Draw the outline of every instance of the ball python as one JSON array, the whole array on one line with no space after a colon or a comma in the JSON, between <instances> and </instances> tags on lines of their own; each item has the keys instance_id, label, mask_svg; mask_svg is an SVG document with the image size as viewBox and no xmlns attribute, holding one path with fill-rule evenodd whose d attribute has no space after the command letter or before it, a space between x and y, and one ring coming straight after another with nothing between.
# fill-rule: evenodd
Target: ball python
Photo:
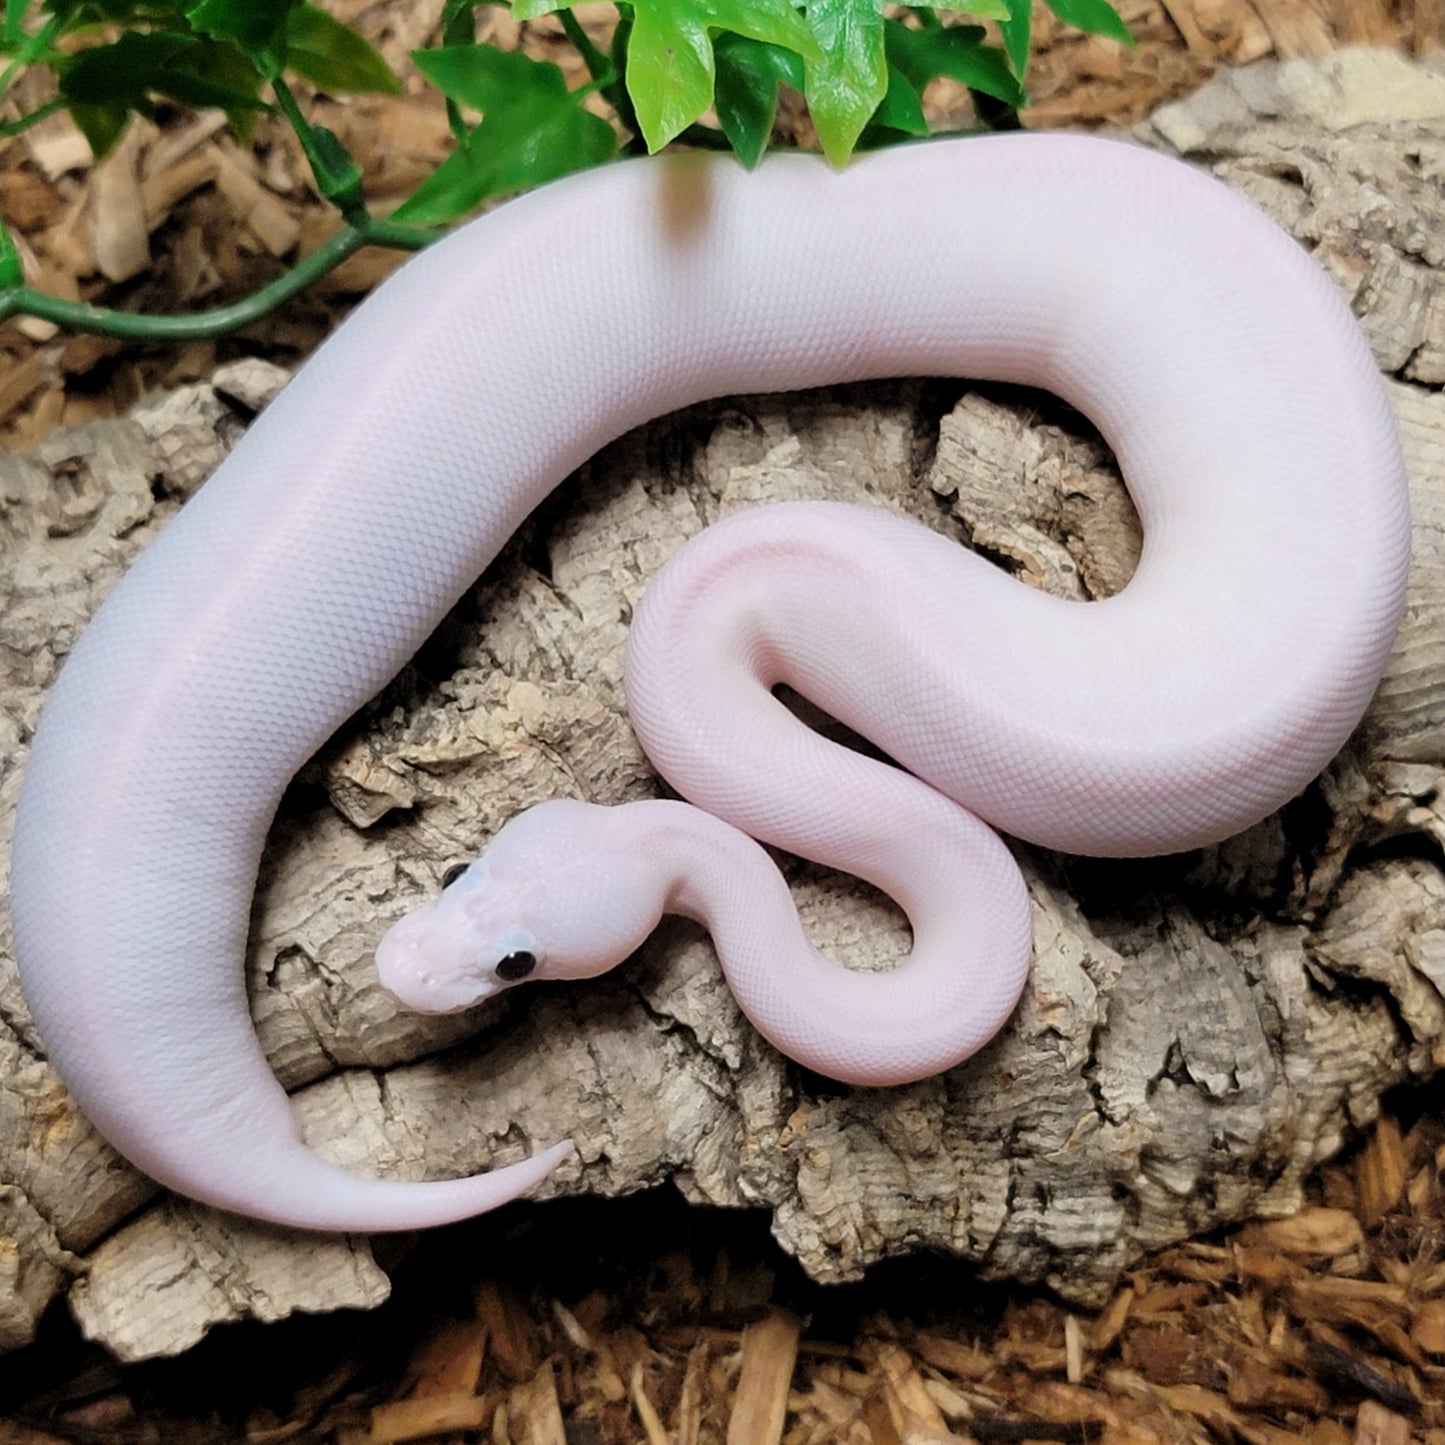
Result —
<instances>
[{"instance_id":1,"label":"ball python","mask_svg":"<svg viewBox=\"0 0 1445 1445\"><path fill-rule=\"evenodd\" d=\"M1246 827L1297 794L1338 751L1376 689L1402 608L1410 528L1401 456L1380 378L1350 310L1306 251L1239 195L1185 163L1106 139L1030 134L934 140L861 157L838 174L811 157L774 155L749 174L729 159L686 154L619 163L546 186L463 227L407 264L339 327L115 588L66 659L32 742L13 841L12 912L23 991L49 1059L99 1133L161 1184L222 1208L291 1226L330 1230L413 1229L489 1209L545 1179L568 1145L466 1179L423 1182L355 1176L306 1148L249 1020L242 968L258 861L280 794L302 762L393 676L545 494L604 443L643 421L705 398L910 374L983 378L1047 389L1090 417L1117 456L1145 531L1138 572L1116 596L1086 604L1047 597L930 530L876 510L803 503L760 507L706 530L664 566L631 627L625 693L644 750L682 797L611 810L560 800L521 815L453 886L396 925L377 952L384 983L415 1007L459 1008L522 978L593 975L627 955L665 909L704 919L741 1003L766 1037L813 1068L857 1084L898 1082L951 1066L1008 1018L1029 965L1027 896L1003 834L1050 848L1107 856L1195 849ZM916 946L893 973L852 975L812 951L763 842L872 880L907 910ZM810 733L775 696L785 682L877 745L869 757Z\"/></svg>"}]
</instances>

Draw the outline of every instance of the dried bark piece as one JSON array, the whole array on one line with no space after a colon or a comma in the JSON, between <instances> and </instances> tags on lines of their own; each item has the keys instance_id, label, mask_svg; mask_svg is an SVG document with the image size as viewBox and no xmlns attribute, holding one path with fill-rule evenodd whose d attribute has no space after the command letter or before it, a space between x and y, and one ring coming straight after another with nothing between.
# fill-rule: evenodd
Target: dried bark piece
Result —
<instances>
[{"instance_id":1,"label":"dried bark piece","mask_svg":"<svg viewBox=\"0 0 1445 1445\"><path fill-rule=\"evenodd\" d=\"M59 348L33 352L19 365L9 370L0 381L0 421L22 407L34 393L46 384L54 374L59 357ZM49 328L49 334L53 334L53 328Z\"/></svg>"},{"instance_id":2,"label":"dried bark piece","mask_svg":"<svg viewBox=\"0 0 1445 1445\"><path fill-rule=\"evenodd\" d=\"M83 133L76 127L68 114L60 112L47 117L25 131L23 144L30 157L46 177L54 181L68 173L88 166L93 158L90 146Z\"/></svg>"},{"instance_id":3,"label":"dried bark piece","mask_svg":"<svg viewBox=\"0 0 1445 1445\"><path fill-rule=\"evenodd\" d=\"M31 1341L36 1321L50 1300L81 1270L79 1259L61 1246L51 1226L17 1185L0 1184L0 1352L20 1348Z\"/></svg>"},{"instance_id":4,"label":"dried bark piece","mask_svg":"<svg viewBox=\"0 0 1445 1445\"><path fill-rule=\"evenodd\" d=\"M400 1445L405 1442L436 1437L450 1432L480 1430L490 1422L496 1407L494 1402L467 1392L460 1391L394 1402L374 1407L369 1430L353 1438L349 1445Z\"/></svg>"},{"instance_id":5,"label":"dried bark piece","mask_svg":"<svg viewBox=\"0 0 1445 1445\"><path fill-rule=\"evenodd\" d=\"M138 152L144 142L141 125L135 124L96 169L90 202L91 246L98 269L110 282L119 283L132 279L149 267L151 257L146 211L138 177Z\"/></svg>"},{"instance_id":6,"label":"dried bark piece","mask_svg":"<svg viewBox=\"0 0 1445 1445\"><path fill-rule=\"evenodd\" d=\"M533 1379L540 1365L533 1324L521 1302L512 1291L488 1280L479 1288L475 1297L476 1315L488 1338L489 1357L508 1380L518 1384Z\"/></svg>"},{"instance_id":7,"label":"dried bark piece","mask_svg":"<svg viewBox=\"0 0 1445 1445\"><path fill-rule=\"evenodd\" d=\"M285 257L295 249L301 233L300 223L286 206L257 180L244 159L229 149L217 147L213 152L217 186L231 208L237 221L249 229L270 255L277 258Z\"/></svg>"},{"instance_id":8,"label":"dried bark piece","mask_svg":"<svg viewBox=\"0 0 1445 1445\"><path fill-rule=\"evenodd\" d=\"M706 1339L699 1339L689 1351L680 1391L677 1412L676 1445L698 1445L703 1427L703 1394L705 1386L708 1357L708 1345Z\"/></svg>"},{"instance_id":9,"label":"dried bark piece","mask_svg":"<svg viewBox=\"0 0 1445 1445\"><path fill-rule=\"evenodd\" d=\"M1292 1254L1333 1258L1353 1253L1363 1244L1364 1232L1360 1220L1348 1211L1315 1206L1305 1208L1292 1218L1276 1221L1259 1227L1247 1236L1258 1240L1267 1248Z\"/></svg>"},{"instance_id":10,"label":"dried bark piece","mask_svg":"<svg viewBox=\"0 0 1445 1445\"><path fill-rule=\"evenodd\" d=\"M728 1424L727 1445L776 1445L781 1439L786 1418L788 1397L801 1331L800 1321L784 1311L775 1308L763 1319L743 1330L741 1358L736 1394Z\"/></svg>"},{"instance_id":11,"label":"dried bark piece","mask_svg":"<svg viewBox=\"0 0 1445 1445\"><path fill-rule=\"evenodd\" d=\"M1253 7L1260 17L1278 54L1283 58L1324 56L1332 50L1332 37L1323 17L1307 0L1252 0Z\"/></svg>"},{"instance_id":12,"label":"dried bark piece","mask_svg":"<svg viewBox=\"0 0 1445 1445\"><path fill-rule=\"evenodd\" d=\"M148 177L142 184L141 196L147 230L153 231L163 225L175 207L201 187L215 181L220 173L220 163L215 152L188 157Z\"/></svg>"},{"instance_id":13,"label":"dried bark piece","mask_svg":"<svg viewBox=\"0 0 1445 1445\"><path fill-rule=\"evenodd\" d=\"M1410 1328L1411 1338L1425 1353L1436 1356L1445 1356L1445 1300L1437 1298L1426 1302L1414 1311Z\"/></svg>"},{"instance_id":14,"label":"dried bark piece","mask_svg":"<svg viewBox=\"0 0 1445 1445\"><path fill-rule=\"evenodd\" d=\"M1391 1411L1374 1401L1364 1401L1357 1412L1354 1445L1406 1445L1411 1437L1410 1423L1406 1418Z\"/></svg>"},{"instance_id":15,"label":"dried bark piece","mask_svg":"<svg viewBox=\"0 0 1445 1445\"><path fill-rule=\"evenodd\" d=\"M444 1396L459 1393L477 1394L487 1350L489 1331L487 1324L479 1320L455 1321L441 1327L426 1340L413 1359L411 1367L417 1379L412 1391L412 1397Z\"/></svg>"},{"instance_id":16,"label":"dried bark piece","mask_svg":"<svg viewBox=\"0 0 1445 1445\"><path fill-rule=\"evenodd\" d=\"M528 1383L515 1387L511 1394L510 1418L520 1424L525 1445L568 1445L553 1368L548 1362L541 1367Z\"/></svg>"},{"instance_id":17,"label":"dried bark piece","mask_svg":"<svg viewBox=\"0 0 1445 1445\"><path fill-rule=\"evenodd\" d=\"M89 1255L90 1271L71 1288L70 1305L87 1338L101 1338L120 1359L179 1353L198 1341L213 1324L233 1317L240 1300L257 1319L280 1319L299 1308L313 1308L318 1298L326 1309L374 1307L389 1295L389 1283L364 1244L342 1237L320 1239L298 1260L288 1241L265 1226L230 1219L180 1200L169 1200L125 1230L110 1237Z\"/></svg>"},{"instance_id":18,"label":"dried bark piece","mask_svg":"<svg viewBox=\"0 0 1445 1445\"><path fill-rule=\"evenodd\" d=\"M1348 4L1335 5L1336 24L1340 38L1350 44L1392 46L1398 39L1397 27L1384 0L1349 0Z\"/></svg>"},{"instance_id":19,"label":"dried bark piece","mask_svg":"<svg viewBox=\"0 0 1445 1445\"><path fill-rule=\"evenodd\" d=\"M660 1415L647 1390L643 1367L640 1361L634 1364L630 1382L629 1395L638 1419L644 1430L648 1445L670 1445L669 1437Z\"/></svg>"},{"instance_id":20,"label":"dried bark piece","mask_svg":"<svg viewBox=\"0 0 1445 1445\"><path fill-rule=\"evenodd\" d=\"M1366 1227L1373 1226L1383 1218L1403 1194L1408 1176L1408 1165L1398 1124L1388 1115L1378 1121L1367 1145L1356 1158L1356 1170L1359 1217ZM1445 964L1445 952L1442 952L1441 964ZM1445 943L1445 929L1440 936Z\"/></svg>"},{"instance_id":21,"label":"dried bark piece","mask_svg":"<svg viewBox=\"0 0 1445 1445\"><path fill-rule=\"evenodd\" d=\"M962 1438L952 1434L942 1411L931 1395L913 1360L902 1347L890 1342L878 1346L875 1357L875 1371L881 1376L875 1400L881 1403L886 1411L886 1429L901 1441L948 1441Z\"/></svg>"}]
</instances>

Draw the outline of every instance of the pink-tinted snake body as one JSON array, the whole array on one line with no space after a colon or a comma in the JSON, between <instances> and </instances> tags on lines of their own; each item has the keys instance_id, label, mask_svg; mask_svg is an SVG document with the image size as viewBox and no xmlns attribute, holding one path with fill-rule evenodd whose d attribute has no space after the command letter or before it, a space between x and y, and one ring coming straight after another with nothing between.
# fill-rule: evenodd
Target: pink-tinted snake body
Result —
<instances>
[{"instance_id":1,"label":"pink-tinted snake body","mask_svg":"<svg viewBox=\"0 0 1445 1445\"><path fill-rule=\"evenodd\" d=\"M14 840L13 915L24 990L51 1060L89 1118L130 1160L169 1186L224 1207L296 1226L357 1230L419 1227L491 1208L545 1178L566 1146L468 1180L416 1182L356 1178L306 1149L251 1028L241 968L259 857L280 794L303 760L395 673L546 492L606 441L644 420L705 397L912 373L990 378L1048 388L1092 417L1119 458L1147 537L1137 575L1117 597L1084 605L1043 596L930 531L879 512L815 503L759 508L708 529L664 567L634 620L627 662L628 703L647 754L688 803L545 804L511 823L462 879L394 928L377 953L386 986L418 1008L462 1008L516 978L597 974L636 947L664 910L702 918L742 1005L766 1036L811 1067L855 1083L899 1082L951 1066L1006 1020L1027 973L1029 917L1018 868L992 828L1050 848L1122 856L1195 848L1246 827L1297 794L1343 744L1378 684L1402 605L1409 527L1400 453L1379 377L1350 312L1303 249L1246 202L1184 164L1115 142L1030 135L930 142L864 158L837 175L812 158L775 157L751 175L722 158L678 157L614 166L547 187L465 228L404 267L328 342L115 590L65 664L34 741ZM813 953L769 858L747 834L875 881L910 914L915 951L894 973L850 974ZM771 690L786 682L876 744L898 768L805 730Z\"/></svg>"}]
</instances>

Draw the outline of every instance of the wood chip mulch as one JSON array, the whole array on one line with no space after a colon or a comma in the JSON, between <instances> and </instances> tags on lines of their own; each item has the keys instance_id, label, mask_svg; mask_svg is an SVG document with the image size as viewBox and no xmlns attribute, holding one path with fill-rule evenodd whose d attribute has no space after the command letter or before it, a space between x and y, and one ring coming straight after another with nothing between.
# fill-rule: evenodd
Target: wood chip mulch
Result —
<instances>
[{"instance_id":1,"label":"wood chip mulch","mask_svg":"<svg viewBox=\"0 0 1445 1445\"><path fill-rule=\"evenodd\" d=\"M121 1369L82 1344L59 1311L0 1385L0 1445L321 1441L337 1445L390 1445L413 1440L504 1445L944 1445L948 1442L1154 1445L1236 1441L1251 1445L1442 1445L1445 1432L1445 1137L1438 1090L1411 1126L1383 1116L1362 1146L1315 1178L1309 1205L1295 1217L1172 1248L1130 1275L1096 1312L983 1284L964 1266L943 1260L899 1261L851 1287L810 1285L770 1241L760 1216L688 1209L669 1190L621 1202L569 1201L507 1213L397 1246L395 1298L375 1314L225 1328L181 1360Z\"/></svg>"},{"instance_id":2,"label":"wood chip mulch","mask_svg":"<svg viewBox=\"0 0 1445 1445\"><path fill-rule=\"evenodd\" d=\"M338 223L310 193L306 164L290 133L263 118L253 146L239 146L218 116L161 110L158 125L138 122L100 166L63 114L0 144L0 212L20 236L31 283L64 297L140 311L180 313L209 308L251 293L322 242ZM1445 0L1123 0L1119 7L1140 43L1133 50L1065 28L1038 5L1028 124L1047 127L1131 123L1165 100L1189 92L1221 64L1315 54L1345 43L1390 44L1420 53L1445 39ZM0 448L26 451L53 428L126 412L144 393L198 379L222 361L257 354L292 365L314 348L341 315L401 260L396 253L370 249L355 256L307 295L237 337L158 349L59 333L43 322L21 319L0 327ZM407 61L410 50L431 42L439 4L416 0L327 0L327 7L368 35L404 79L404 97L310 98L312 117L337 131L363 164L371 205L383 214L413 189L451 148L445 114ZM559 61L578 82L580 65L552 16L519 27L500 6L490 8L483 37ZM932 112L966 124L966 97L938 81L928 98ZM47 99L46 78L38 72L21 80L5 115ZM581 5L578 11L595 26L611 13L611 6Z\"/></svg>"}]
</instances>

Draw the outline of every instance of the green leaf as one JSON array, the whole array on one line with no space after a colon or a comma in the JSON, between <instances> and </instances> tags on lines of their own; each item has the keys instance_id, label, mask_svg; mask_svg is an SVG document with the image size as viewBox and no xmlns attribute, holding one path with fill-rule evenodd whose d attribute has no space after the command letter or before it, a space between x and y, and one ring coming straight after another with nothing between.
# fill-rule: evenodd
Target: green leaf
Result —
<instances>
[{"instance_id":1,"label":"green leaf","mask_svg":"<svg viewBox=\"0 0 1445 1445\"><path fill-rule=\"evenodd\" d=\"M443 11L441 25L442 47L475 43L476 38L476 0L446 0ZM459 145L463 143L468 132L459 107L454 100L447 99L446 104L449 127L455 140Z\"/></svg>"},{"instance_id":2,"label":"green leaf","mask_svg":"<svg viewBox=\"0 0 1445 1445\"><path fill-rule=\"evenodd\" d=\"M788 0L636 0L626 68L626 84L633 101L639 126L650 151L657 152L695 120L713 103L715 72L713 33L726 31L792 50L811 59L823 58L808 26Z\"/></svg>"},{"instance_id":3,"label":"green leaf","mask_svg":"<svg viewBox=\"0 0 1445 1445\"><path fill-rule=\"evenodd\" d=\"M471 211L491 194L492 175L488 168L489 158L482 150L472 151L471 137L461 143L392 214L389 219L399 224L412 224L425 227L445 224Z\"/></svg>"},{"instance_id":4,"label":"green leaf","mask_svg":"<svg viewBox=\"0 0 1445 1445\"><path fill-rule=\"evenodd\" d=\"M477 0L446 0L443 11L441 27L444 45L449 45L469 43L475 39L476 27L475 13Z\"/></svg>"},{"instance_id":5,"label":"green leaf","mask_svg":"<svg viewBox=\"0 0 1445 1445\"><path fill-rule=\"evenodd\" d=\"M0 292L24 286L23 263L17 246L7 227L0 223Z\"/></svg>"},{"instance_id":6,"label":"green leaf","mask_svg":"<svg viewBox=\"0 0 1445 1445\"><path fill-rule=\"evenodd\" d=\"M297 0L182 0L183 12L195 31L221 41L230 41L252 56L278 67L284 59L284 42L289 13Z\"/></svg>"},{"instance_id":7,"label":"green leaf","mask_svg":"<svg viewBox=\"0 0 1445 1445\"><path fill-rule=\"evenodd\" d=\"M658 151L692 123L713 103L715 77L714 34L726 31L815 58L820 54L808 26L790 0L635 0L624 9L618 32L627 24L625 82L640 131L650 151ZM525 20L572 6L575 0L513 0L512 15Z\"/></svg>"},{"instance_id":8,"label":"green leaf","mask_svg":"<svg viewBox=\"0 0 1445 1445\"><path fill-rule=\"evenodd\" d=\"M1063 22L1081 30L1114 39L1132 47L1136 44L1133 35L1117 11L1104 0L1046 0L1050 8Z\"/></svg>"},{"instance_id":9,"label":"green leaf","mask_svg":"<svg viewBox=\"0 0 1445 1445\"><path fill-rule=\"evenodd\" d=\"M92 47L56 64L60 94L71 106L116 107L147 112L151 95L160 94L195 108L218 107L235 113L265 108L256 95L260 79L251 63L232 45L199 38L182 31L127 32L112 44ZM102 131L111 123L101 120Z\"/></svg>"},{"instance_id":10,"label":"green leaf","mask_svg":"<svg viewBox=\"0 0 1445 1445\"><path fill-rule=\"evenodd\" d=\"M927 8L945 8L958 11L973 20L990 20L1002 23L1010 18L1014 12L1030 8L1025 0L966 0L961 4L950 4L945 0L936 0L935 4ZM921 16L924 6L913 4L909 8Z\"/></svg>"},{"instance_id":11,"label":"green leaf","mask_svg":"<svg viewBox=\"0 0 1445 1445\"><path fill-rule=\"evenodd\" d=\"M478 43L413 53L418 68L448 99L481 112L483 119L465 141L390 218L396 222L423 226L440 225L472 210L485 200L526 188L609 159L617 149L616 133L606 121L582 108L558 66Z\"/></svg>"},{"instance_id":12,"label":"green leaf","mask_svg":"<svg viewBox=\"0 0 1445 1445\"><path fill-rule=\"evenodd\" d=\"M526 97L566 98L569 94L563 72L553 63L536 61L519 52L507 51L488 44L474 43L413 52L412 58L420 72L446 97L484 114L509 102Z\"/></svg>"},{"instance_id":13,"label":"green leaf","mask_svg":"<svg viewBox=\"0 0 1445 1445\"><path fill-rule=\"evenodd\" d=\"M314 5L303 2L290 12L286 26L286 66L328 92L401 94L402 87L382 56L359 34Z\"/></svg>"},{"instance_id":14,"label":"green leaf","mask_svg":"<svg viewBox=\"0 0 1445 1445\"><path fill-rule=\"evenodd\" d=\"M58 97L53 97L34 109L24 113L10 121L0 122L0 141L21 134L63 107L65 103Z\"/></svg>"},{"instance_id":15,"label":"green leaf","mask_svg":"<svg viewBox=\"0 0 1445 1445\"><path fill-rule=\"evenodd\" d=\"M17 46L23 32L23 20L28 7L29 0L5 0L4 28L3 32L4 42L7 47Z\"/></svg>"},{"instance_id":16,"label":"green leaf","mask_svg":"<svg viewBox=\"0 0 1445 1445\"><path fill-rule=\"evenodd\" d=\"M627 54L626 85L633 102L638 125L650 152L657 152L701 115L714 99L714 60L707 22L699 17L690 0L685 0L673 15L662 14L655 5L638 6Z\"/></svg>"},{"instance_id":17,"label":"green leaf","mask_svg":"<svg viewBox=\"0 0 1445 1445\"><path fill-rule=\"evenodd\" d=\"M870 119L866 134L875 127L899 136L925 136L931 132L922 108L920 90L893 64L888 69L888 88L882 101Z\"/></svg>"},{"instance_id":18,"label":"green leaf","mask_svg":"<svg viewBox=\"0 0 1445 1445\"><path fill-rule=\"evenodd\" d=\"M1016 0L1012 14L1008 19L999 22L1005 50L1013 75L1021 81L1026 73L1031 41L1031 23L1032 5L1025 0Z\"/></svg>"},{"instance_id":19,"label":"green leaf","mask_svg":"<svg viewBox=\"0 0 1445 1445\"><path fill-rule=\"evenodd\" d=\"M47 13L63 32L72 32L80 28L98 25L117 26L127 28L153 27L167 29L186 29L187 34L194 30L186 22L185 7L195 0L42 0L42 10Z\"/></svg>"},{"instance_id":20,"label":"green leaf","mask_svg":"<svg viewBox=\"0 0 1445 1445\"><path fill-rule=\"evenodd\" d=\"M616 134L607 122L575 105L568 113L523 106L478 126L465 146L459 147L390 218L395 222L423 226L440 225L472 211L483 202L604 162L617 152Z\"/></svg>"},{"instance_id":21,"label":"green leaf","mask_svg":"<svg viewBox=\"0 0 1445 1445\"><path fill-rule=\"evenodd\" d=\"M791 50L727 32L717 37L714 46L716 60L715 107L724 132L737 155L749 169L758 162L769 141L775 117L780 83L801 91L804 84L804 67L800 56Z\"/></svg>"},{"instance_id":22,"label":"green leaf","mask_svg":"<svg viewBox=\"0 0 1445 1445\"><path fill-rule=\"evenodd\" d=\"M155 79L153 90L192 108L217 107L233 114L263 110L267 108L258 96L260 76L244 54L228 43L199 40Z\"/></svg>"},{"instance_id":23,"label":"green leaf","mask_svg":"<svg viewBox=\"0 0 1445 1445\"><path fill-rule=\"evenodd\" d=\"M935 77L944 76L994 97L1016 108L1026 104L1026 96L1004 52L985 43L985 31L977 25L943 26L917 31L899 21L889 20L885 28L888 58L910 81L919 93Z\"/></svg>"},{"instance_id":24,"label":"green leaf","mask_svg":"<svg viewBox=\"0 0 1445 1445\"><path fill-rule=\"evenodd\" d=\"M231 130L243 141L249 140L254 113L268 108L258 95L261 76L252 60L231 43L203 39L181 58L182 70L175 72L160 90L175 99L193 106L215 106L225 110ZM188 76L193 78L195 88L183 95Z\"/></svg>"},{"instance_id":25,"label":"green leaf","mask_svg":"<svg viewBox=\"0 0 1445 1445\"><path fill-rule=\"evenodd\" d=\"M308 134L301 136L320 195L347 214L364 205L362 190L362 170L335 133L325 126L311 125Z\"/></svg>"},{"instance_id":26,"label":"green leaf","mask_svg":"<svg viewBox=\"0 0 1445 1445\"><path fill-rule=\"evenodd\" d=\"M865 125L887 94L888 79L881 0L812 0L807 14L823 58L807 63L805 95L825 153L832 164L839 167L847 161Z\"/></svg>"},{"instance_id":27,"label":"green leaf","mask_svg":"<svg viewBox=\"0 0 1445 1445\"><path fill-rule=\"evenodd\" d=\"M84 103L73 103L69 107L72 118L85 136L96 159L101 159L108 153L124 132L130 113L130 106L114 103L93 105Z\"/></svg>"},{"instance_id":28,"label":"green leaf","mask_svg":"<svg viewBox=\"0 0 1445 1445\"><path fill-rule=\"evenodd\" d=\"M45 0L44 8L67 29L73 29L85 24L126 23L136 20L144 7L143 0Z\"/></svg>"},{"instance_id":29,"label":"green leaf","mask_svg":"<svg viewBox=\"0 0 1445 1445\"><path fill-rule=\"evenodd\" d=\"M615 112L619 123L624 131L633 136L641 134L632 99L625 81L627 58L634 22L632 5L626 0L618 0L618 19L614 28L609 48L609 59L614 75L619 78L608 87L605 93Z\"/></svg>"},{"instance_id":30,"label":"green leaf","mask_svg":"<svg viewBox=\"0 0 1445 1445\"><path fill-rule=\"evenodd\" d=\"M176 57L197 43L194 37L180 31L127 32L112 44L89 47L57 65L60 93L69 101L89 105L119 104L130 107L144 104L155 87L157 77L164 74Z\"/></svg>"}]
</instances>

